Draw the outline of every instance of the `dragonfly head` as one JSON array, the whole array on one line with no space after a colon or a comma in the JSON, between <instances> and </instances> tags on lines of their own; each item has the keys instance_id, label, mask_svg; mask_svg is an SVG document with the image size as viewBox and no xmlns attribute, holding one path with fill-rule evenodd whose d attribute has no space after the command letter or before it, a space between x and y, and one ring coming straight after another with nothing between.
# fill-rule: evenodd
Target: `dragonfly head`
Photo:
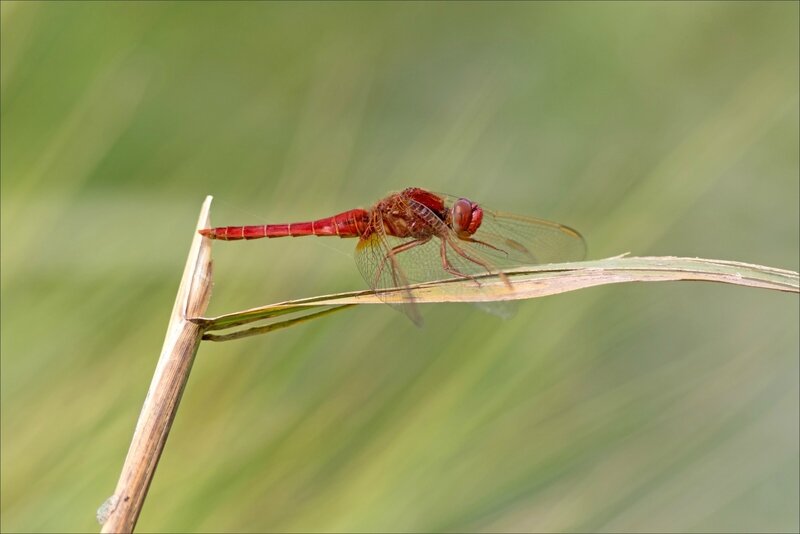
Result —
<instances>
[{"instance_id":1,"label":"dragonfly head","mask_svg":"<svg viewBox=\"0 0 800 534\"><path fill-rule=\"evenodd\" d=\"M469 237L477 231L482 221L483 212L479 205L464 198L460 198L453 205L450 217L452 228L460 237Z\"/></svg>"}]
</instances>

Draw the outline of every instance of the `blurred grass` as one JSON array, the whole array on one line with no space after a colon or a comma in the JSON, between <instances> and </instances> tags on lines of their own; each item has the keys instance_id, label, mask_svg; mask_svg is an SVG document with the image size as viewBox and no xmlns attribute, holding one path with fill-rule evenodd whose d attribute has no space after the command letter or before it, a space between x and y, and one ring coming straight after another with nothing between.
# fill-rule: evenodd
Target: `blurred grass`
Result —
<instances>
[{"instance_id":1,"label":"blurred grass","mask_svg":"<svg viewBox=\"0 0 800 534\"><path fill-rule=\"evenodd\" d=\"M493 207L555 219L582 230L594 259L619 253L696 255L799 269L798 3L517 4L1 3L1 16L2 370L2 531L92 531L96 507L111 494L159 351L199 204L207 193L216 195L213 218L218 225L298 220L370 203L391 190L416 185L468 196ZM202 347L139 524L139 531L797 531L798 520L798 305L791 295L712 285L666 284L601 288L525 303L511 321L501 321L463 305L426 306L426 327L421 332L388 307L356 309L263 338ZM362 288L348 240L307 240L215 244L216 289L209 313L220 313L281 300Z\"/></svg>"}]
</instances>

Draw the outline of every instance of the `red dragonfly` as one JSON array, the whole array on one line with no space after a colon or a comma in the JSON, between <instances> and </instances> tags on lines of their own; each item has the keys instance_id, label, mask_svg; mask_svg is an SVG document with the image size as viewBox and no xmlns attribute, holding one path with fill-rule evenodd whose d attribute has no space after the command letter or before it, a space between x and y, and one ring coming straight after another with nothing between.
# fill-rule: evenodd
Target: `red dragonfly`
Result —
<instances>
[{"instance_id":1,"label":"red dragonfly","mask_svg":"<svg viewBox=\"0 0 800 534\"><path fill-rule=\"evenodd\" d=\"M418 188L408 188L382 199L369 209L354 209L329 217L308 222L251 226L233 226L202 229L201 234L212 239L229 240L308 236L337 236L343 238L358 238L355 257L359 270L369 286L380 296L383 290L406 287L413 283L452 278L462 278L475 280L475 276L498 272L502 269L530 265L583 260L586 250L585 242L578 232L564 225L539 219L489 210L468 199L432 192ZM407 302L400 307L415 323L420 324L420 317L409 292ZM509 287L509 280L501 273L502 278Z\"/></svg>"}]
</instances>

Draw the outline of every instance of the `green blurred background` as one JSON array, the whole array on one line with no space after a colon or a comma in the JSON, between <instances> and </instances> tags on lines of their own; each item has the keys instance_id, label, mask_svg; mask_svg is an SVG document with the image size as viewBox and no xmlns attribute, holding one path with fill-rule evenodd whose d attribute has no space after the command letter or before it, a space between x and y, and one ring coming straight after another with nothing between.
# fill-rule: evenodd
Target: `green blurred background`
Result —
<instances>
[{"instance_id":1,"label":"green blurred background","mask_svg":"<svg viewBox=\"0 0 800 534\"><path fill-rule=\"evenodd\" d=\"M722 258L798 270L798 33L798 3L379 3L2 3L2 531L96 531L95 509L112 493L156 362L201 202L214 194L212 221L218 225L297 221L372 203L386 192L414 185L466 196L493 207L558 220L584 232L592 259L624 253ZM522 303L515 317L505 322L468 305L425 306L422 330L387 306L361 307L271 335L222 344L203 343L140 521L138 531L794 531L798 530L798 298L794 295L712 284L669 283L608 286ZM353 241L309 239L214 244L215 288L209 314L365 286L352 260Z\"/></svg>"}]
</instances>

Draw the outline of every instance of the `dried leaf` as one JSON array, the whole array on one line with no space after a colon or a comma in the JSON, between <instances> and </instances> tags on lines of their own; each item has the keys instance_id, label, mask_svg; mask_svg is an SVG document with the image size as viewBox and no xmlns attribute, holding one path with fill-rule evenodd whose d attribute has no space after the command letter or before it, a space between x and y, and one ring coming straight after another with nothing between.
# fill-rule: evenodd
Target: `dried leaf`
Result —
<instances>
[{"instance_id":1,"label":"dried leaf","mask_svg":"<svg viewBox=\"0 0 800 534\"><path fill-rule=\"evenodd\" d=\"M510 288L499 274L479 276L476 280L450 279L411 285L408 290L387 290L379 296L371 291L348 292L289 301L213 317L199 317L191 319L206 331L204 339L226 340L264 333L323 316L356 304L402 303L411 298L418 304L450 302L485 302L529 299L607 284L630 282L655 282L687 280L717 282L796 293L800 292L800 275L796 272L757 265L730 261L674 257L630 257L619 256L600 260L535 266L502 271L511 282ZM334 307L324 311L255 328L221 335L207 334L208 331L226 329L293 313L308 311L320 307Z\"/></svg>"}]
</instances>

